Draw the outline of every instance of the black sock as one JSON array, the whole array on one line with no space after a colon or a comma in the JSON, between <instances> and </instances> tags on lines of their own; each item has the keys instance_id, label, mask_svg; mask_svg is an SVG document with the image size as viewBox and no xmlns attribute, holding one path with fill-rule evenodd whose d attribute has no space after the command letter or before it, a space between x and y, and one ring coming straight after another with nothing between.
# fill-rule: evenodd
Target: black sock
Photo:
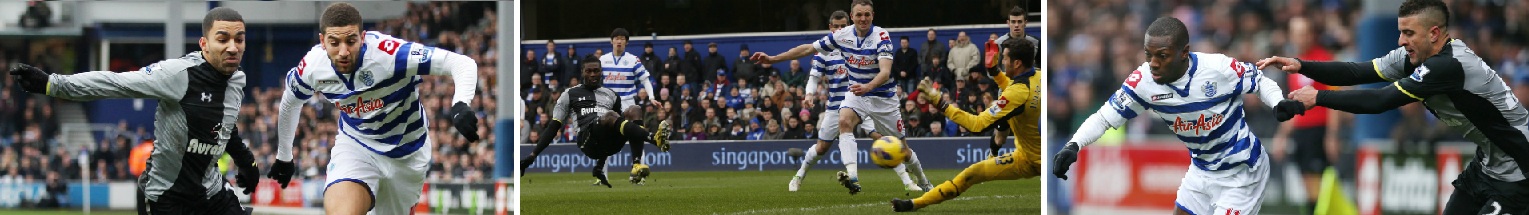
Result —
<instances>
[{"instance_id":1,"label":"black sock","mask_svg":"<svg viewBox=\"0 0 1529 215\"><path fill-rule=\"evenodd\" d=\"M634 164L641 163L641 159L643 155L644 144L648 142L649 136L648 132L638 122L628 121L620 125L621 132L627 139L630 146L630 150Z\"/></svg>"}]
</instances>

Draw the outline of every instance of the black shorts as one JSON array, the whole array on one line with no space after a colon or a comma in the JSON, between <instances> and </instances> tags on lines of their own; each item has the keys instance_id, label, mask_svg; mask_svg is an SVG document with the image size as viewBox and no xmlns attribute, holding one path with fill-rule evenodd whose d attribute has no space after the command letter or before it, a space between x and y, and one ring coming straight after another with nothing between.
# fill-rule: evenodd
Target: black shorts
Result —
<instances>
[{"instance_id":1,"label":"black shorts","mask_svg":"<svg viewBox=\"0 0 1529 215\"><path fill-rule=\"evenodd\" d=\"M1326 154L1325 144L1326 127L1311 127L1309 128L1298 128L1292 131L1290 135L1291 140L1294 144L1295 148L1291 150L1289 158L1297 165L1299 170L1305 174L1320 174L1332 164Z\"/></svg>"},{"instance_id":2,"label":"black shorts","mask_svg":"<svg viewBox=\"0 0 1529 215\"><path fill-rule=\"evenodd\" d=\"M575 141L583 153L588 157L592 159L600 159L608 157L617 153L627 144L627 140L620 132L619 125L602 125L598 123L589 127L583 127L580 131Z\"/></svg>"},{"instance_id":3,"label":"black shorts","mask_svg":"<svg viewBox=\"0 0 1529 215\"><path fill-rule=\"evenodd\" d=\"M1492 178L1481 171L1477 160L1472 160L1452 184L1456 188L1443 209L1443 214L1521 214L1529 212L1529 180L1521 180L1517 182L1507 182Z\"/></svg>"},{"instance_id":4,"label":"black shorts","mask_svg":"<svg viewBox=\"0 0 1529 215\"><path fill-rule=\"evenodd\" d=\"M232 190L225 189L215 194L210 198L202 198L199 194L194 197L188 197L185 195L177 195L168 193L161 195L157 201L147 201L149 214L160 215L203 214L243 215L251 213L239 204L237 195L236 197Z\"/></svg>"}]
</instances>

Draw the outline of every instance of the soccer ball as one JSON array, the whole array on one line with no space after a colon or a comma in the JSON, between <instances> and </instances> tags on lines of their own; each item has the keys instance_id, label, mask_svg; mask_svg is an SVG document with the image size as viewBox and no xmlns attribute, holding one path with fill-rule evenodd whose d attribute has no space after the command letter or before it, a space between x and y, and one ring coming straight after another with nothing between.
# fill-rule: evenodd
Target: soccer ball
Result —
<instances>
[{"instance_id":1,"label":"soccer ball","mask_svg":"<svg viewBox=\"0 0 1529 215\"><path fill-rule=\"evenodd\" d=\"M870 152L872 162L878 166L885 168L893 168L903 163L907 158L909 151L903 141L895 137L889 136L883 136L883 137L875 141Z\"/></svg>"}]
</instances>

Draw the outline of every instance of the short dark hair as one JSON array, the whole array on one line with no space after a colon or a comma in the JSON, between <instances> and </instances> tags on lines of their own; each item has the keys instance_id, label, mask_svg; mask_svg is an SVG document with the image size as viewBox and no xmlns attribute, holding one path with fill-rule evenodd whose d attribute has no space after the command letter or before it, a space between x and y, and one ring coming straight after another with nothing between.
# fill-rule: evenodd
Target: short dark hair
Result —
<instances>
[{"instance_id":1,"label":"short dark hair","mask_svg":"<svg viewBox=\"0 0 1529 215\"><path fill-rule=\"evenodd\" d=\"M853 0L851 5L852 7L854 6L863 5L870 6L874 7L872 0Z\"/></svg>"},{"instance_id":2,"label":"short dark hair","mask_svg":"<svg viewBox=\"0 0 1529 215\"><path fill-rule=\"evenodd\" d=\"M591 56L587 56L581 60L581 66L587 66L591 64L593 64L597 67L601 67L600 63L601 63L597 57Z\"/></svg>"},{"instance_id":3,"label":"short dark hair","mask_svg":"<svg viewBox=\"0 0 1529 215\"><path fill-rule=\"evenodd\" d=\"M684 39L683 44L687 45L691 45L693 44L691 40L685 40Z\"/></svg>"},{"instance_id":4,"label":"short dark hair","mask_svg":"<svg viewBox=\"0 0 1529 215\"><path fill-rule=\"evenodd\" d=\"M909 40L909 37L907 36L900 36L899 39L902 40Z\"/></svg>"},{"instance_id":5,"label":"short dark hair","mask_svg":"<svg viewBox=\"0 0 1529 215\"><path fill-rule=\"evenodd\" d=\"M551 44L555 45L556 44L555 40L549 39L547 42L547 44Z\"/></svg>"},{"instance_id":6,"label":"short dark hair","mask_svg":"<svg viewBox=\"0 0 1529 215\"><path fill-rule=\"evenodd\" d=\"M653 46L654 45L650 42L645 42L644 44L644 48L652 48Z\"/></svg>"},{"instance_id":7,"label":"short dark hair","mask_svg":"<svg viewBox=\"0 0 1529 215\"><path fill-rule=\"evenodd\" d=\"M1005 54L1010 60L1015 59L1020 60L1022 64L1028 67L1035 67L1034 63L1035 61L1035 47L1033 43L1027 39L1021 38L1012 38L1003 42L1002 46L1005 50Z\"/></svg>"},{"instance_id":8,"label":"short dark hair","mask_svg":"<svg viewBox=\"0 0 1529 215\"><path fill-rule=\"evenodd\" d=\"M1446 4L1439 0L1407 0L1399 7L1399 17L1404 17L1416 15L1424 15L1424 20L1427 20L1432 23L1425 23L1425 25L1430 25L1443 27L1447 27L1449 24L1449 12ZM1430 12L1437 12L1436 14Z\"/></svg>"},{"instance_id":9,"label":"short dark hair","mask_svg":"<svg viewBox=\"0 0 1529 215\"><path fill-rule=\"evenodd\" d=\"M626 29L622 28L617 28L612 31L612 32L610 36L613 40L616 37L624 37L629 39L629 33Z\"/></svg>"},{"instance_id":10,"label":"short dark hair","mask_svg":"<svg viewBox=\"0 0 1529 215\"><path fill-rule=\"evenodd\" d=\"M848 18L848 13L843 10L837 10L833 12L832 12L830 16L830 21L835 20L839 20Z\"/></svg>"},{"instance_id":11,"label":"short dark hair","mask_svg":"<svg viewBox=\"0 0 1529 215\"><path fill-rule=\"evenodd\" d=\"M202 23L203 32L211 32L213 22L218 21L245 22L237 11L227 7L217 7L207 12ZM235 33L234 31L229 33Z\"/></svg>"},{"instance_id":12,"label":"short dark hair","mask_svg":"<svg viewBox=\"0 0 1529 215\"><path fill-rule=\"evenodd\" d=\"M1008 14L1008 16L1025 16L1027 12L1025 8L1022 6L1015 5L1017 6L1012 7Z\"/></svg>"},{"instance_id":13,"label":"short dark hair","mask_svg":"<svg viewBox=\"0 0 1529 215\"><path fill-rule=\"evenodd\" d=\"M1147 35L1154 37L1168 36L1171 38L1172 42L1170 49L1181 49L1188 45L1188 32L1183 22L1178 19L1171 17L1161 17L1152 22L1147 29Z\"/></svg>"},{"instance_id":14,"label":"short dark hair","mask_svg":"<svg viewBox=\"0 0 1529 215\"><path fill-rule=\"evenodd\" d=\"M349 3L340 2L329 5L322 14L321 21L321 28L338 27L354 25L358 25L362 23L362 19L358 10Z\"/></svg>"}]
</instances>

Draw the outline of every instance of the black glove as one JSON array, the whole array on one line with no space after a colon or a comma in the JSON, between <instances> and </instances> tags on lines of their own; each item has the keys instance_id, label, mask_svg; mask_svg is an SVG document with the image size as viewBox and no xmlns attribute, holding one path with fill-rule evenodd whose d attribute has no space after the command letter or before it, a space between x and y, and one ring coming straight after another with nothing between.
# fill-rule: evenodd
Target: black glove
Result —
<instances>
[{"instance_id":1,"label":"black glove","mask_svg":"<svg viewBox=\"0 0 1529 215\"><path fill-rule=\"evenodd\" d=\"M1079 150L1077 143L1069 142L1062 150L1055 155L1052 164L1053 175L1064 180L1069 179L1066 175L1070 167L1077 159L1077 154Z\"/></svg>"},{"instance_id":2,"label":"black glove","mask_svg":"<svg viewBox=\"0 0 1529 215\"><path fill-rule=\"evenodd\" d=\"M246 164L238 164L238 172L235 177L237 186L243 188L243 193L247 195L253 193L256 189L259 179L259 170L254 163L248 163Z\"/></svg>"},{"instance_id":3,"label":"black glove","mask_svg":"<svg viewBox=\"0 0 1529 215\"><path fill-rule=\"evenodd\" d=\"M536 161L536 157L537 156L533 155L522 159L521 164L522 162L520 169L520 175L523 177L526 172L525 170Z\"/></svg>"},{"instance_id":4,"label":"black glove","mask_svg":"<svg viewBox=\"0 0 1529 215\"><path fill-rule=\"evenodd\" d=\"M293 175L295 175L296 171L294 164L290 161L286 161L276 160L272 165L270 171L267 175L267 177L276 180L280 184L283 189L287 187Z\"/></svg>"},{"instance_id":5,"label":"black glove","mask_svg":"<svg viewBox=\"0 0 1529 215\"><path fill-rule=\"evenodd\" d=\"M480 140L480 137L477 133L478 127L477 129L478 120L476 116L476 112L471 109L465 102L457 102L452 107L451 119L454 126L469 142L476 142Z\"/></svg>"},{"instance_id":6,"label":"black glove","mask_svg":"<svg viewBox=\"0 0 1529 215\"><path fill-rule=\"evenodd\" d=\"M1298 101L1294 100L1287 99L1279 102L1275 107L1276 117L1278 121L1282 122L1287 121L1292 118L1296 115L1303 115L1306 108L1304 104Z\"/></svg>"},{"instance_id":7,"label":"black glove","mask_svg":"<svg viewBox=\"0 0 1529 215\"><path fill-rule=\"evenodd\" d=\"M49 73L46 72L26 64L20 64L16 67L11 69L9 72L19 84L25 92L46 94L46 90L48 83L48 79Z\"/></svg>"}]
</instances>

